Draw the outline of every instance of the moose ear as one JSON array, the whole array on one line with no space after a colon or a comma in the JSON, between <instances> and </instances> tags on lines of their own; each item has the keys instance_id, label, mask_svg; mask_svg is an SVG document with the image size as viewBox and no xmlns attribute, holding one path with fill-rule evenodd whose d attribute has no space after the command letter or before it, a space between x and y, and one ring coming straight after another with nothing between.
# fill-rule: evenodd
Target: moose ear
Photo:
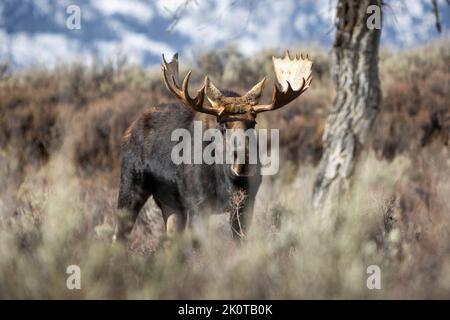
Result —
<instances>
[{"instance_id":1,"label":"moose ear","mask_svg":"<svg viewBox=\"0 0 450 320\"><path fill-rule=\"evenodd\" d=\"M263 79L250 90L246 93L244 97L252 101L257 101L261 96L265 85L266 77L263 78Z\"/></svg>"}]
</instances>

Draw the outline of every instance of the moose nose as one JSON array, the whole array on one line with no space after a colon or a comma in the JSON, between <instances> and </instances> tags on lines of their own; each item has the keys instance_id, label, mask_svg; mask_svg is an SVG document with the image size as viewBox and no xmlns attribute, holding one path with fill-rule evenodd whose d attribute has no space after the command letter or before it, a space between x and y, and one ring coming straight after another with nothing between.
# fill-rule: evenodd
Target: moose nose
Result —
<instances>
[{"instance_id":1,"label":"moose nose","mask_svg":"<svg viewBox=\"0 0 450 320\"><path fill-rule=\"evenodd\" d=\"M233 163L231 167L232 171L235 176L242 177L246 177L255 175L257 171L257 166L254 164L250 164L249 145L249 140L247 139L242 143L238 143L235 150L233 150Z\"/></svg>"}]
</instances>

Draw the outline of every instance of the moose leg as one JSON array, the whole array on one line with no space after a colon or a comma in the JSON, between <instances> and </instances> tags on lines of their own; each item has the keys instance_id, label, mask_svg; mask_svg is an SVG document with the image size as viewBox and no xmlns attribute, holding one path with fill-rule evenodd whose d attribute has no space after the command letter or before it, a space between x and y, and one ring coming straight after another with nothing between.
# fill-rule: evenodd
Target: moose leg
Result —
<instances>
[{"instance_id":1,"label":"moose leg","mask_svg":"<svg viewBox=\"0 0 450 320\"><path fill-rule=\"evenodd\" d=\"M168 238L172 238L178 234L179 234L185 229L187 221L186 216L182 211L182 210L171 208L161 203L160 201L156 200L156 202L160 208L162 212L163 218L165 223L166 231Z\"/></svg>"},{"instance_id":2,"label":"moose leg","mask_svg":"<svg viewBox=\"0 0 450 320\"><path fill-rule=\"evenodd\" d=\"M141 187L141 185L132 183L126 175L122 173L120 183L118 199L118 209L116 217L116 226L114 240L123 241L127 240L131 232L140 211L150 195L150 192Z\"/></svg>"},{"instance_id":3,"label":"moose leg","mask_svg":"<svg viewBox=\"0 0 450 320\"><path fill-rule=\"evenodd\" d=\"M166 221L166 232L168 237L171 238L179 234L184 230L186 225L186 221L185 216L179 213L173 213L168 216L168 217Z\"/></svg>"}]
</instances>

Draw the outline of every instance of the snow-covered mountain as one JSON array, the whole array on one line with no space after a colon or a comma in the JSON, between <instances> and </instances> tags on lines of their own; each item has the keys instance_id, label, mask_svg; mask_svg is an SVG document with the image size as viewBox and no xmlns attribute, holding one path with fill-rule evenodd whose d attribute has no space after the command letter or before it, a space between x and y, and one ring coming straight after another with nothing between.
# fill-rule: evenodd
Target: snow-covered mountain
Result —
<instances>
[{"instance_id":1,"label":"snow-covered mountain","mask_svg":"<svg viewBox=\"0 0 450 320\"><path fill-rule=\"evenodd\" d=\"M105 61L120 54L125 54L130 62L148 66L159 62L161 53L171 54L177 51L190 57L200 50L221 47L231 43L245 54L250 55L263 48L289 47L294 44L318 43L326 47L331 44L334 32L333 23L335 1L329 0L155 0L0 0L0 61L7 58L16 68L34 64L51 66L75 60L89 62L93 57ZM438 36L430 0L388 0L386 4L382 40L383 45L401 48L415 46ZM68 30L66 22L71 13L66 11L70 5L79 6L81 15L81 29ZM448 36L450 24L450 7L445 0L438 1L444 36Z\"/></svg>"}]
</instances>

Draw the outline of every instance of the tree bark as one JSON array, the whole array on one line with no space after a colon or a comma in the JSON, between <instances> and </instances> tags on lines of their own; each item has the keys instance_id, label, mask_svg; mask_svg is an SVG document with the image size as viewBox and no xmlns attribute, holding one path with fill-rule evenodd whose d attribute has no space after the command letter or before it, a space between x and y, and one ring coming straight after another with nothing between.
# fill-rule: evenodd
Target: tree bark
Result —
<instances>
[{"instance_id":1,"label":"tree bark","mask_svg":"<svg viewBox=\"0 0 450 320\"><path fill-rule=\"evenodd\" d=\"M378 70L378 56L381 28L369 28L367 21L373 12L367 13L367 8L372 5L377 5L379 9L379 16L381 24L382 0L339 0L337 5L336 28L336 34L333 46L332 74L336 90L336 95L329 115L327 119L323 136L324 147L318 173L313 190L313 207L318 208L327 203L336 204L349 187L349 182L359 155L374 120L378 112L381 98L381 93Z\"/></svg>"}]
</instances>

